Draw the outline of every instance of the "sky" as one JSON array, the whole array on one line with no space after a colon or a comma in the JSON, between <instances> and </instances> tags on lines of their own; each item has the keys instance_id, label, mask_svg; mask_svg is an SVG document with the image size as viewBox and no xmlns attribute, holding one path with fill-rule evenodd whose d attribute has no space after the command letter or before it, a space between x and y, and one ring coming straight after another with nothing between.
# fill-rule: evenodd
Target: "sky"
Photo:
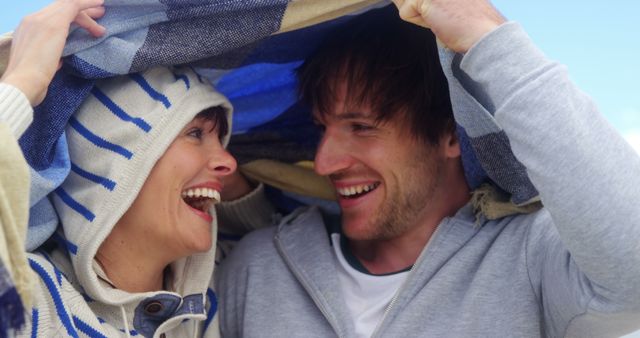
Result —
<instances>
[{"instance_id":1,"label":"sky","mask_svg":"<svg viewBox=\"0 0 640 338\"><path fill-rule=\"evenodd\" d=\"M577 85L594 99L601 111L635 148L640 154L640 56L640 27L638 23L638 16L640 12L640 0L611 0L607 1L577 0L552 1L548 0L525 1L511 0L494 0L493 3L508 19L520 22L539 47L551 58L567 65L571 77Z\"/></svg>"},{"instance_id":2,"label":"sky","mask_svg":"<svg viewBox=\"0 0 640 338\"><path fill-rule=\"evenodd\" d=\"M640 29L637 19L640 8L640 0L611 0L607 1L575 0L554 1L550 0L523 1L515 0L494 0L493 3L508 19L520 22L539 47L550 57L568 66L570 75L580 88L592 97L608 120L618 129L640 154L640 57L636 54L640 53ZM46 0L8 1L0 13L0 33L13 30L19 23L21 17L37 10L51 1Z\"/></svg>"}]
</instances>

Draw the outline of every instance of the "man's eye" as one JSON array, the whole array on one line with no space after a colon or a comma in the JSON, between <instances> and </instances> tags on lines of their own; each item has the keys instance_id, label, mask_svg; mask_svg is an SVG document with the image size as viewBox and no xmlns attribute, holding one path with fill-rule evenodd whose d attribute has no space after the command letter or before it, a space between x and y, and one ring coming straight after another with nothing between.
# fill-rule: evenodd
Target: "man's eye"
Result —
<instances>
[{"instance_id":1,"label":"man's eye","mask_svg":"<svg viewBox=\"0 0 640 338\"><path fill-rule=\"evenodd\" d=\"M324 132L326 130L326 126L320 122L316 120L313 121L313 122L316 128L317 128L322 132Z\"/></svg>"},{"instance_id":2,"label":"man's eye","mask_svg":"<svg viewBox=\"0 0 640 338\"><path fill-rule=\"evenodd\" d=\"M187 134L187 135L195 138L200 139L202 138L203 132L201 128L194 128L190 130L189 130Z\"/></svg>"},{"instance_id":3,"label":"man's eye","mask_svg":"<svg viewBox=\"0 0 640 338\"><path fill-rule=\"evenodd\" d=\"M356 132L361 131L368 131L373 129L373 126L359 123L354 123L351 125L352 131Z\"/></svg>"}]
</instances>

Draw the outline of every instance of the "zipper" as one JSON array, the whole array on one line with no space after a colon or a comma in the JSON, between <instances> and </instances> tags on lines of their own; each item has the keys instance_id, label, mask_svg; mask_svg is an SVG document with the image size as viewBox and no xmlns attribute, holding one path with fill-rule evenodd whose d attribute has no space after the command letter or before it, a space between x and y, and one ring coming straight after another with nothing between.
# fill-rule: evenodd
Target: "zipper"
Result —
<instances>
[{"instance_id":1,"label":"zipper","mask_svg":"<svg viewBox=\"0 0 640 338\"><path fill-rule=\"evenodd\" d=\"M389 304L386 308L381 319L376 326L370 338L376 337L389 312L391 311L395 304L401 292L410 280L413 275L414 269L417 266L421 263L431 243L436 236L441 226L445 221L448 222L450 218L446 218L441 222L437 225L429 240L423 249L418 258L409 271L407 277L396 291Z\"/></svg>"},{"instance_id":2,"label":"zipper","mask_svg":"<svg viewBox=\"0 0 640 338\"><path fill-rule=\"evenodd\" d=\"M309 292L311 291L310 286L306 283L306 279L303 279L301 274L298 273L297 269L294 268L294 265L288 256L285 252L281 247L280 240L280 236L276 235L277 240L276 243L277 243L276 247L278 251L283 258L286 262L291 268L290 269L297 279L300 282L320 311L322 313L329 323L338 337L345 337L342 335L340 335L337 323L333 320L333 316L330 316L328 311L320 300L315 294L314 292Z\"/></svg>"}]
</instances>

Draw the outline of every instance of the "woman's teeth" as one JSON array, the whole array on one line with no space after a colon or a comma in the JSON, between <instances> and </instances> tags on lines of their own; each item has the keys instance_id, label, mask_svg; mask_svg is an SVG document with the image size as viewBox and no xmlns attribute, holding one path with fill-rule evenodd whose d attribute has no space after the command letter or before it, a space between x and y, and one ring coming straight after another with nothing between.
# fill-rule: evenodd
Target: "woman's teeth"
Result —
<instances>
[{"instance_id":1,"label":"woman's teeth","mask_svg":"<svg viewBox=\"0 0 640 338\"><path fill-rule=\"evenodd\" d=\"M197 188L193 189L188 189L184 190L181 194L183 198L209 198L214 200L214 203L219 203L221 198L220 199L220 194L217 190L209 188Z\"/></svg>"}]
</instances>

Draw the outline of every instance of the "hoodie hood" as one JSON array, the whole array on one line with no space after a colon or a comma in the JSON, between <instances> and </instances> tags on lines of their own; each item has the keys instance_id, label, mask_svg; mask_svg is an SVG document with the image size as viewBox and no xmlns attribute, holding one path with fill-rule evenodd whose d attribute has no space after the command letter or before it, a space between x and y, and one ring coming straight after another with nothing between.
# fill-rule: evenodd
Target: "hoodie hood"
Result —
<instances>
[{"instance_id":1,"label":"hoodie hood","mask_svg":"<svg viewBox=\"0 0 640 338\"><path fill-rule=\"evenodd\" d=\"M111 78L98 82L89 96L70 120L66 132L72 169L69 176L53 195L52 200L61 221L70 258L75 273L84 291L90 298L105 304L120 305L151 296L158 292L138 293L134 294L104 286L100 281L94 267L94 259L98 249L118 221L134 201L155 163L164 153L183 127L200 112L210 107L219 106L226 108L230 131L232 108L228 100L189 68L176 68L156 67L141 73ZM172 263L172 291L183 297L191 295L202 295L203 300L214 269L215 243L213 239L214 244L208 252L190 256ZM212 225L212 235L217 233L217 220L214 214ZM226 135L223 144L227 144L230 135Z\"/></svg>"}]
</instances>

